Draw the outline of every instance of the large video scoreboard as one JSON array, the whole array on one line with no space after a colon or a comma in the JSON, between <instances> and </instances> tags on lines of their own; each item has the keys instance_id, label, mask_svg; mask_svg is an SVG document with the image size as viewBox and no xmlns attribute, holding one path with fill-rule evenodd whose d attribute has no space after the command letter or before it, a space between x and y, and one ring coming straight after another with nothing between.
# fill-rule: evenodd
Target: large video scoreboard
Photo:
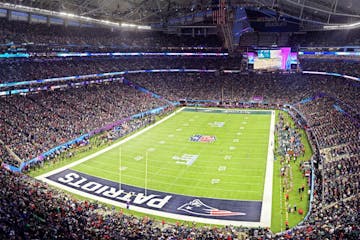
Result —
<instances>
[{"instance_id":1,"label":"large video scoreboard","mask_svg":"<svg viewBox=\"0 0 360 240\"><path fill-rule=\"evenodd\" d=\"M298 63L297 56L297 52L291 52L291 48L280 48L278 49L262 49L255 52L248 52L247 55L248 59L248 63L253 69L258 70L290 70L292 65L297 65Z\"/></svg>"}]
</instances>

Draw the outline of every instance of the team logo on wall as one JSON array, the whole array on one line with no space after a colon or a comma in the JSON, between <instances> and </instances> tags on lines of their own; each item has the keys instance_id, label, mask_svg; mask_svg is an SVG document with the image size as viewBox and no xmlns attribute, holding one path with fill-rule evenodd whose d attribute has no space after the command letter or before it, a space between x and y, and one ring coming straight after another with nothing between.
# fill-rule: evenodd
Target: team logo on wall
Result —
<instances>
[{"instance_id":1,"label":"team logo on wall","mask_svg":"<svg viewBox=\"0 0 360 240\"><path fill-rule=\"evenodd\" d=\"M194 135L190 137L190 141L195 142L211 143L215 141L216 139L216 137L215 136L203 135L195 134L197 135Z\"/></svg>"},{"instance_id":2,"label":"team logo on wall","mask_svg":"<svg viewBox=\"0 0 360 240\"><path fill-rule=\"evenodd\" d=\"M195 215L204 216L222 216L220 217L229 216L236 216L240 215L242 216L246 215L246 213L238 212L234 212L226 210L223 210L212 207L205 204L200 200L199 199L195 199L179 207L178 210L184 211L191 214Z\"/></svg>"}]
</instances>

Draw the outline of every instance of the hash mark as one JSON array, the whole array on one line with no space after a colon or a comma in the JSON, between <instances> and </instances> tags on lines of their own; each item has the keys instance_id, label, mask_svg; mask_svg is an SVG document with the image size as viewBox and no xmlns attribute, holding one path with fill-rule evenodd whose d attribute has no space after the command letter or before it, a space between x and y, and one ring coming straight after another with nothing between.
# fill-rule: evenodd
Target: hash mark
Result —
<instances>
[{"instance_id":1,"label":"hash mark","mask_svg":"<svg viewBox=\"0 0 360 240\"><path fill-rule=\"evenodd\" d=\"M220 179L212 179L211 182L211 184L218 184L220 181Z\"/></svg>"},{"instance_id":2,"label":"hash mark","mask_svg":"<svg viewBox=\"0 0 360 240\"><path fill-rule=\"evenodd\" d=\"M133 158L137 161L139 161L143 159L143 157L141 156L137 156Z\"/></svg>"},{"instance_id":3,"label":"hash mark","mask_svg":"<svg viewBox=\"0 0 360 240\"><path fill-rule=\"evenodd\" d=\"M219 166L218 169L218 171L225 171L226 170L226 166Z\"/></svg>"}]
</instances>

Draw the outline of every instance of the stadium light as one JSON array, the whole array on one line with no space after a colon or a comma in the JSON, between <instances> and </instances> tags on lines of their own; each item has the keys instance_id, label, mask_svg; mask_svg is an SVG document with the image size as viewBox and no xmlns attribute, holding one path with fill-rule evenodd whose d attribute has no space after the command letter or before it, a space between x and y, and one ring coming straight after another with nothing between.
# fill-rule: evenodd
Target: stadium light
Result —
<instances>
[{"instance_id":1,"label":"stadium light","mask_svg":"<svg viewBox=\"0 0 360 240\"><path fill-rule=\"evenodd\" d=\"M92 18L65 12L59 12L36 8L20 5L8 3L1 3L0 1L0 8L11 10L24 12L38 14L48 16L63 18L68 18L84 22L92 23L114 27L126 27L126 28L130 27L138 29L147 30L151 30L151 26L144 25L140 25L125 23L120 24L120 23L111 21Z\"/></svg>"},{"instance_id":2,"label":"stadium light","mask_svg":"<svg viewBox=\"0 0 360 240\"><path fill-rule=\"evenodd\" d=\"M150 30L151 30L151 26L142 25L138 25L137 28L137 29Z\"/></svg>"},{"instance_id":3,"label":"stadium light","mask_svg":"<svg viewBox=\"0 0 360 240\"><path fill-rule=\"evenodd\" d=\"M348 24L332 25L325 25L323 28L327 30L336 30L347 29L351 29L360 27L360 22L356 22L354 23Z\"/></svg>"},{"instance_id":4,"label":"stadium light","mask_svg":"<svg viewBox=\"0 0 360 240\"><path fill-rule=\"evenodd\" d=\"M143 25L139 25L128 23L121 23L121 27L130 28L142 29L147 30L151 30L151 27L149 26Z\"/></svg>"},{"instance_id":5,"label":"stadium light","mask_svg":"<svg viewBox=\"0 0 360 240\"><path fill-rule=\"evenodd\" d=\"M124 27L132 28L133 26L134 28L138 25L133 24L125 23L121 23L121 26Z\"/></svg>"},{"instance_id":6,"label":"stadium light","mask_svg":"<svg viewBox=\"0 0 360 240\"><path fill-rule=\"evenodd\" d=\"M59 12L59 14L64 16L67 17L76 17L76 15L71 13L61 12Z\"/></svg>"}]
</instances>

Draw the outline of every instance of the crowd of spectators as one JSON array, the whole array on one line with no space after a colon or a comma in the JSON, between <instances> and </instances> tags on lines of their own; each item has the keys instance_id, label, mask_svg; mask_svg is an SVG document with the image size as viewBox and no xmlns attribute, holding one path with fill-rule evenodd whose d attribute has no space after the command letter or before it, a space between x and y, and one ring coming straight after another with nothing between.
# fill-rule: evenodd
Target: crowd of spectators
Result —
<instances>
[{"instance_id":1,"label":"crowd of spectators","mask_svg":"<svg viewBox=\"0 0 360 240\"><path fill-rule=\"evenodd\" d=\"M145 127L155 122L155 115L146 113L141 116L134 118L127 118L119 121L112 124L96 130L89 133L89 135L70 144L63 145L55 150L43 155L35 161L33 161L29 164L26 164L22 171L23 173L27 173L37 169L42 168L47 165L51 165L59 161L66 160L70 158L75 157L79 154L90 151L97 148L102 147L141 128ZM161 116L168 113L172 111L172 106L169 106L162 111L157 114L157 116ZM16 161L12 166L16 166ZM5 160L4 163L10 163Z\"/></svg>"},{"instance_id":2,"label":"crowd of spectators","mask_svg":"<svg viewBox=\"0 0 360 240\"><path fill-rule=\"evenodd\" d=\"M199 49L214 48L221 49L223 44L217 35L199 36L178 36L174 34L165 34L153 31L120 30L116 29L95 27L85 24L82 26L76 26L60 24L32 23L25 21L10 21L5 18L0 18L0 44L12 44L24 47L31 51L41 50L46 51L64 48L70 50L97 50L100 48L103 50L117 49L126 50L147 50L149 51L163 49ZM307 32L306 34L267 32L253 32L245 34L241 37L240 46L270 46L274 45L281 46L306 46L304 47L354 45L359 44L359 31L355 29L351 31L321 31Z\"/></svg>"},{"instance_id":3,"label":"crowd of spectators","mask_svg":"<svg viewBox=\"0 0 360 240\"><path fill-rule=\"evenodd\" d=\"M8 82L126 70L170 68L185 68L218 69L217 73L171 73L131 74L124 76L131 81L172 101L187 100L212 100L237 104L241 102L257 102L259 98L263 104L274 104L280 107L285 103L293 104L303 115L311 132L317 141L321 156L322 169L316 169L316 181L312 212L307 220L295 229L276 236L266 229L253 229L229 227L219 228L197 227L182 225L170 225L162 226L148 218L141 219L110 211L98 204L78 201L24 175L15 174L2 169L0 174L2 195L0 213L0 237L4 239L31 238L49 238L56 235L60 239L98 238L105 239L114 239L122 237L130 239L197 239L201 238L216 239L240 239L269 238L282 239L290 237L294 239L340 238L359 239L360 209L359 205L360 119L360 85L353 81L336 77L295 74L269 73L258 74L252 73L230 74L223 73L220 69L238 69L239 60L235 58L135 58L47 60L29 61L0 61L0 82ZM69 88L64 90L46 91L37 94L9 96L0 98L0 138L3 142L0 146L0 153L3 161L12 162L13 158L8 149L24 160L29 160L48 150L80 135L140 112L167 104L164 100L153 98L119 82L113 82ZM360 76L358 62L318 61L305 59L301 60L303 70L336 72L351 75ZM68 43L66 37L82 42L92 35L78 34L72 30L68 30L72 33L62 39L46 34L42 41L54 40L60 43ZM31 34L20 26L16 33L26 32L17 39L32 41ZM3 27L2 31L8 31L3 36L10 40L13 36L11 29ZM38 32L42 32L43 26L39 26Z\"/></svg>"},{"instance_id":4,"label":"crowd of spectators","mask_svg":"<svg viewBox=\"0 0 360 240\"><path fill-rule=\"evenodd\" d=\"M16 95L0 99L0 110L2 113L0 117L0 139L23 160L29 160L36 157L50 149L93 130L114 122L131 116L137 113L143 112L167 104L163 100L150 97L150 96L120 82L115 82L110 84L92 85L64 90L43 92L32 95Z\"/></svg>"},{"instance_id":5,"label":"crowd of spectators","mask_svg":"<svg viewBox=\"0 0 360 240\"><path fill-rule=\"evenodd\" d=\"M327 197L325 199L325 204L327 204L340 201L341 199L345 199L360 193L360 185L359 187L360 177L359 173L360 171L360 165L359 156L346 157L342 158L336 161L332 161L326 164L323 172L324 176L324 192Z\"/></svg>"},{"instance_id":6,"label":"crowd of spectators","mask_svg":"<svg viewBox=\"0 0 360 240\"><path fill-rule=\"evenodd\" d=\"M230 226L222 228L210 227L196 227L196 225L179 223L178 225L161 224L146 216L140 218L123 214L122 211L116 211L100 204L96 202L80 201L75 199L71 196L51 188L45 184L38 181L27 176L10 172L0 167L1 202L0 215L0 239L7 239L116 239L211 239L245 239L249 236L262 236L266 234L269 238L271 234L267 229L250 229Z\"/></svg>"},{"instance_id":7,"label":"crowd of spectators","mask_svg":"<svg viewBox=\"0 0 360 240\"><path fill-rule=\"evenodd\" d=\"M16 165L15 164L17 163L9 153L8 149L6 148L5 144L1 143L0 144L0 166L2 162L4 162L12 164Z\"/></svg>"},{"instance_id":8,"label":"crowd of spectators","mask_svg":"<svg viewBox=\"0 0 360 240\"><path fill-rule=\"evenodd\" d=\"M308 124L317 140L319 149L323 159L322 183L323 191L321 202L326 205L333 204L348 198L360 194L360 188L359 184L360 178L359 171L360 157L360 130L359 132L360 123L359 118L353 117L348 113L342 111L341 106L335 99L319 95L314 100L303 104L299 104L296 106L303 114L306 119Z\"/></svg>"},{"instance_id":9,"label":"crowd of spectators","mask_svg":"<svg viewBox=\"0 0 360 240\"><path fill-rule=\"evenodd\" d=\"M239 58L223 57L138 57L121 57L117 58L81 58L61 59L57 58L53 59L22 60L18 60L0 61L0 83L9 82L14 82L60 77L93 74L109 72L114 72L130 70L167 69L225 69L239 69L240 63Z\"/></svg>"},{"instance_id":10,"label":"crowd of spectators","mask_svg":"<svg viewBox=\"0 0 360 240\"><path fill-rule=\"evenodd\" d=\"M316 94L320 91L330 94L336 93L336 98L350 105L354 108L360 104L359 89L359 83L352 81L345 81L341 78L308 75L288 74L272 74L264 73L260 75L256 74L222 74L221 69L240 69L240 58L222 57L159 57L153 58L134 57L130 58L78 58L63 60L59 59L28 61L30 60L0 61L0 82L13 82L48 78L122 71L127 70L181 68L212 69L218 69L219 73L206 75L188 74L142 74L131 76L145 86L155 91L162 91L165 97L174 98L219 99L233 101L246 101L253 96L263 95L266 101L291 103ZM331 62L302 59L303 70L315 70L316 66L322 71L337 72L356 76L359 62ZM166 85L169 87L157 89L158 85ZM209 82L210 86L202 90ZM190 86L197 90L188 89ZM218 90L223 88L223 92ZM302 84L298 84L300 80Z\"/></svg>"},{"instance_id":11,"label":"crowd of spectators","mask_svg":"<svg viewBox=\"0 0 360 240\"><path fill-rule=\"evenodd\" d=\"M326 96L317 96L314 100L304 104L297 104L299 110L303 112L304 116L308 119L308 123L312 128L314 134L318 136L318 141L320 149L336 147L346 151L353 149L349 144L355 144L355 146L359 147L359 124L358 119L348 117L344 115L335 100ZM338 109L335 107L338 106Z\"/></svg>"},{"instance_id":12,"label":"crowd of spectators","mask_svg":"<svg viewBox=\"0 0 360 240\"><path fill-rule=\"evenodd\" d=\"M303 70L324 72L337 73L351 76L358 77L360 76L360 60L358 57L353 59L344 60L344 59L339 57L335 59L311 58L303 58L299 61L301 61L301 67Z\"/></svg>"},{"instance_id":13,"label":"crowd of spectators","mask_svg":"<svg viewBox=\"0 0 360 240\"><path fill-rule=\"evenodd\" d=\"M75 199L71 196L52 188L47 185L25 175L11 172L0 167L1 202L0 215L0 238L5 239L47 239L51 238L62 239L227 239L326 239L358 239L360 235L359 222L360 218L359 211L360 206L359 195L351 197L324 208L321 204L317 205L313 204L314 208L308 220L296 228L277 235L272 234L268 229L227 226L223 227L211 227L205 226L199 227L194 224L177 223L173 224L163 224L146 216L141 218L123 214L122 210L116 211L96 202L80 201Z\"/></svg>"},{"instance_id":14,"label":"crowd of spectators","mask_svg":"<svg viewBox=\"0 0 360 240\"><path fill-rule=\"evenodd\" d=\"M148 74L132 74L125 77L130 80L163 96L168 99L175 100L183 99L208 100L221 100L225 102L248 102L253 101L256 96L262 97L263 102L279 104L294 104L304 99L315 96L320 93L325 93L334 97L340 100L352 111L359 112L358 107L360 103L360 96L359 85L355 82L351 80L346 80L336 77L299 74L266 73L260 74L228 74L224 73L219 75L215 73L185 74L187 73L150 73Z\"/></svg>"},{"instance_id":15,"label":"crowd of spectators","mask_svg":"<svg viewBox=\"0 0 360 240\"><path fill-rule=\"evenodd\" d=\"M0 44L9 44L18 45L30 51L50 51L56 49L79 50L88 50L101 51L113 49L128 51L130 50L143 51L163 50L171 48L179 49L184 48L196 49L199 48L206 49L207 47L221 49L222 43L217 36L181 36L165 34L155 31L148 31L124 30L95 27L85 27L57 25L49 25L42 23L29 23L22 21L9 21L4 18L0 18Z\"/></svg>"},{"instance_id":16,"label":"crowd of spectators","mask_svg":"<svg viewBox=\"0 0 360 240\"><path fill-rule=\"evenodd\" d=\"M284 233L279 239L294 239L298 240L303 239L346 239L357 240L360 236L360 230L359 226L360 216L360 197L358 194L347 199L325 207L316 201L313 202L313 207L312 212L308 220L291 230Z\"/></svg>"}]
</instances>

